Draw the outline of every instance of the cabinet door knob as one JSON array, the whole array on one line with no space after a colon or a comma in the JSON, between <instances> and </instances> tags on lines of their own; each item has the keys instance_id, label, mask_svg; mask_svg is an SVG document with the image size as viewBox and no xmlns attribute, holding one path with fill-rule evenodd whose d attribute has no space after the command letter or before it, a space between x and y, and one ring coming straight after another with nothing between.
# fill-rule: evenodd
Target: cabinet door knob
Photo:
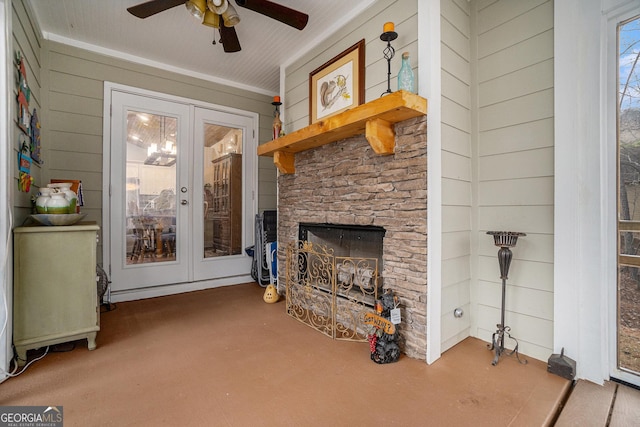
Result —
<instances>
[{"instance_id":1,"label":"cabinet door knob","mask_svg":"<svg viewBox=\"0 0 640 427\"><path fill-rule=\"evenodd\" d=\"M184 205L188 205L188 201L183 199L182 201L181 199L181 204Z\"/></svg>"}]
</instances>

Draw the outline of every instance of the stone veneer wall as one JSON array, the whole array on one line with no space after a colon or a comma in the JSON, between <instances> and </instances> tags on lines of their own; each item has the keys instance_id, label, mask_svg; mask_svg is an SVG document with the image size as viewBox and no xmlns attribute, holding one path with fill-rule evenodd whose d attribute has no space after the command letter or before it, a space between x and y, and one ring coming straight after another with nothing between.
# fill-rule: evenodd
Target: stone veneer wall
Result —
<instances>
[{"instance_id":1,"label":"stone veneer wall","mask_svg":"<svg viewBox=\"0 0 640 427\"><path fill-rule=\"evenodd\" d=\"M399 330L403 338L403 351L410 357L425 359L426 355L427 232L427 161L426 116L422 116L395 124L396 146L394 155L382 156L375 154L362 134L357 136L296 154L295 164L296 174L278 175L278 205L279 277L285 277L284 270L287 243L298 239L298 223L302 222L356 225L374 225L384 227L386 231L383 243L383 269L384 287L393 290L400 300L402 320ZM278 281L280 293L285 294L284 282Z\"/></svg>"}]
</instances>

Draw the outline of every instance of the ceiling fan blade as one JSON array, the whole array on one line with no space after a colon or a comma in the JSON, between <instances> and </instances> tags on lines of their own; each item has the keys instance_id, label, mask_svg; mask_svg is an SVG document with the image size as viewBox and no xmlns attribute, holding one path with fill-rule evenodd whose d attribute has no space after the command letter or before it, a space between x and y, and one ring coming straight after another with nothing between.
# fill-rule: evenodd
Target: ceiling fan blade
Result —
<instances>
[{"instance_id":1,"label":"ceiling fan blade","mask_svg":"<svg viewBox=\"0 0 640 427\"><path fill-rule=\"evenodd\" d=\"M127 8L128 12L137 17L143 19L177 6L185 3L185 0L152 0Z\"/></svg>"},{"instance_id":2,"label":"ceiling fan blade","mask_svg":"<svg viewBox=\"0 0 640 427\"><path fill-rule=\"evenodd\" d=\"M240 51L241 47L234 27L229 27L225 26L221 19L220 26L220 33L221 41L223 45L224 52L231 53Z\"/></svg>"},{"instance_id":3,"label":"ceiling fan blade","mask_svg":"<svg viewBox=\"0 0 640 427\"><path fill-rule=\"evenodd\" d=\"M308 22L309 16L303 13L267 0L235 0L239 7L240 6L254 11L284 23L300 30L304 29Z\"/></svg>"}]
</instances>

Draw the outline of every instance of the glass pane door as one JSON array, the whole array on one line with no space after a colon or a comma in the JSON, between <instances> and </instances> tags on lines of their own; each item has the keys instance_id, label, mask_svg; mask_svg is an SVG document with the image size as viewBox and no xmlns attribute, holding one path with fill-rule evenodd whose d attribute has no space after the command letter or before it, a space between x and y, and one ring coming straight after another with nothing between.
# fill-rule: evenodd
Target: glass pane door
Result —
<instances>
[{"instance_id":1,"label":"glass pane door","mask_svg":"<svg viewBox=\"0 0 640 427\"><path fill-rule=\"evenodd\" d=\"M624 372L637 375L640 371L640 60L640 19L636 17L619 25L618 30L618 72L619 77L618 114L618 248L617 319L617 368Z\"/></svg>"},{"instance_id":2,"label":"glass pane door","mask_svg":"<svg viewBox=\"0 0 640 427\"><path fill-rule=\"evenodd\" d=\"M126 233L127 239L126 264L175 261L176 257L176 210L177 203L176 186L177 179L176 166L178 143L176 136L177 118L138 111L127 111L126 178Z\"/></svg>"},{"instance_id":3,"label":"glass pane door","mask_svg":"<svg viewBox=\"0 0 640 427\"><path fill-rule=\"evenodd\" d=\"M195 108L194 149L195 156L194 167L194 188L202 189L194 196L194 206L203 207L194 211L194 276L196 280L218 279L244 275L250 272L251 259L245 252L245 247L252 244L255 209L254 191L255 179L255 146L252 134L253 121L250 117L201 108Z\"/></svg>"},{"instance_id":4,"label":"glass pane door","mask_svg":"<svg viewBox=\"0 0 640 427\"><path fill-rule=\"evenodd\" d=\"M203 257L208 258L229 255L238 255L242 253L242 222L243 218L242 181L242 152L243 130L210 123L204 123L203 171L204 177L204 237Z\"/></svg>"},{"instance_id":5,"label":"glass pane door","mask_svg":"<svg viewBox=\"0 0 640 427\"><path fill-rule=\"evenodd\" d=\"M118 91L112 91L111 150L110 247L112 293L168 284L180 283L189 281L189 219L190 215L189 144L190 107L186 105Z\"/></svg>"}]
</instances>

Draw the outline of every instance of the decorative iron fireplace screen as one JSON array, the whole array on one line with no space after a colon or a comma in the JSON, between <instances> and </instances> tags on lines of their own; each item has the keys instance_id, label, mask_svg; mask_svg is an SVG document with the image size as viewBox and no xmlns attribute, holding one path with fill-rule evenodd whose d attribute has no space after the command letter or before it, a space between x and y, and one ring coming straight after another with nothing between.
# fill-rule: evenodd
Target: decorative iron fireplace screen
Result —
<instances>
[{"instance_id":1,"label":"decorative iron fireplace screen","mask_svg":"<svg viewBox=\"0 0 640 427\"><path fill-rule=\"evenodd\" d=\"M365 341L369 326L364 324L364 314L372 311L372 307L380 294L379 277L379 264L377 258L367 258L336 256L333 249L320 244L306 241L297 241L288 243L286 258L286 299L287 313L298 320L335 339L358 341Z\"/></svg>"}]
</instances>

